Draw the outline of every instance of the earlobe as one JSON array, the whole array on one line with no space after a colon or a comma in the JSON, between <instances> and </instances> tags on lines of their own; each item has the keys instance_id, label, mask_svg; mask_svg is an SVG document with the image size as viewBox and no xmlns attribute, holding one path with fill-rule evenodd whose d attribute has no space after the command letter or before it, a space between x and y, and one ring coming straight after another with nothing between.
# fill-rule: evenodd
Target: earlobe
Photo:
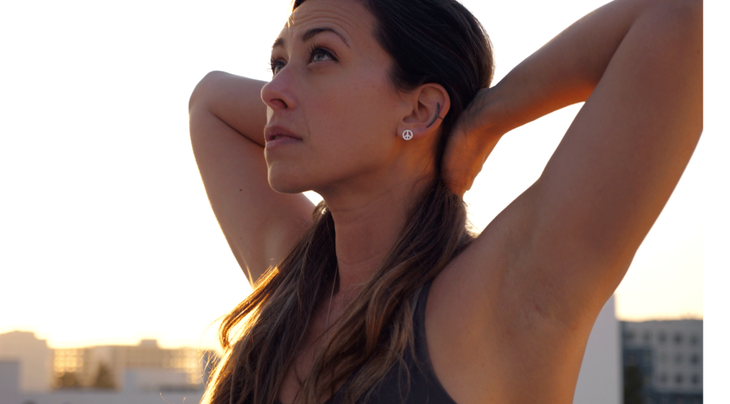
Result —
<instances>
[{"instance_id":1,"label":"earlobe","mask_svg":"<svg viewBox=\"0 0 730 404\"><path fill-rule=\"evenodd\" d=\"M427 83L417 89L409 94L405 101L408 105L407 115L403 117L395 134L397 137L401 137L403 140L420 139L424 137L429 137L437 133L439 128L439 119L443 120L449 109L450 105L448 93L442 86L434 83Z\"/></svg>"}]
</instances>

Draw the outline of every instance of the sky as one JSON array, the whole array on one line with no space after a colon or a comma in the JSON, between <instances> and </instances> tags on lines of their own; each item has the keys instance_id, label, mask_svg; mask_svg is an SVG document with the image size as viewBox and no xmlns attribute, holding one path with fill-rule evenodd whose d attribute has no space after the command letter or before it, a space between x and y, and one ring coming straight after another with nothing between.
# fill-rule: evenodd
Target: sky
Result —
<instances>
[{"instance_id":1,"label":"sky","mask_svg":"<svg viewBox=\"0 0 730 404\"><path fill-rule=\"evenodd\" d=\"M134 344L141 338L157 338L163 346L215 346L218 320L251 291L219 228L208 203L189 143L187 103L195 84L208 72L216 69L267 81L270 47L288 16L289 0L187 1L137 0L120 1L45 1L0 3L0 224L0 332L29 329L56 348L98 344ZM644 242L616 295L618 317L623 320L701 318L722 306L702 299L727 300L719 287L728 277L717 268L726 267L725 246L727 165L723 153L727 125L709 115L720 117L728 81L717 73L717 86L706 87L706 125L702 140L672 198ZM511 132L499 143L467 197L474 224L480 229L536 179L580 106L572 106ZM601 0L542 2L463 0L464 4L480 19L493 41L497 66L495 83L519 62L577 19L606 2ZM713 66L727 65L727 55L713 54ZM723 36L707 36L708 47Z\"/></svg>"}]
</instances>

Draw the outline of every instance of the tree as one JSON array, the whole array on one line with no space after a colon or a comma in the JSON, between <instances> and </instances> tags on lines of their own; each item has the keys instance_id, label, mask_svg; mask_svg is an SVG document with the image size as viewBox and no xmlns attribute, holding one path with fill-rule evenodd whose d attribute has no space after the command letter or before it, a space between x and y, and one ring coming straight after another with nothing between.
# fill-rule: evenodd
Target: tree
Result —
<instances>
[{"instance_id":1,"label":"tree","mask_svg":"<svg viewBox=\"0 0 730 404\"><path fill-rule=\"evenodd\" d=\"M95 379L91 387L97 389L106 389L110 390L112 389L116 389L116 386L113 375L111 371L108 366L104 363L100 363Z\"/></svg>"},{"instance_id":2,"label":"tree","mask_svg":"<svg viewBox=\"0 0 730 404\"><path fill-rule=\"evenodd\" d=\"M645 400L643 393L643 376L640 369L637 365L629 365L624 367L624 404L644 404Z\"/></svg>"},{"instance_id":3,"label":"tree","mask_svg":"<svg viewBox=\"0 0 730 404\"><path fill-rule=\"evenodd\" d=\"M67 389L82 388L83 386L79 380L76 373L67 371L57 378L56 382L57 388L63 389Z\"/></svg>"}]
</instances>

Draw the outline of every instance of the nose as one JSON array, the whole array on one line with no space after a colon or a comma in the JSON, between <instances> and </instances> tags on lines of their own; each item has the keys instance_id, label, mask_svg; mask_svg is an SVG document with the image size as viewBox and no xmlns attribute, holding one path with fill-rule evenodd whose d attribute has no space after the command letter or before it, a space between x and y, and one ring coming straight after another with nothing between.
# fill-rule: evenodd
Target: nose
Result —
<instances>
[{"instance_id":1,"label":"nose","mask_svg":"<svg viewBox=\"0 0 730 404\"><path fill-rule=\"evenodd\" d=\"M261 97L264 103L270 108L275 111L280 110L287 110L295 107L295 98L293 92L293 78L287 68L285 66L273 77L271 81L264 85L261 91Z\"/></svg>"}]
</instances>

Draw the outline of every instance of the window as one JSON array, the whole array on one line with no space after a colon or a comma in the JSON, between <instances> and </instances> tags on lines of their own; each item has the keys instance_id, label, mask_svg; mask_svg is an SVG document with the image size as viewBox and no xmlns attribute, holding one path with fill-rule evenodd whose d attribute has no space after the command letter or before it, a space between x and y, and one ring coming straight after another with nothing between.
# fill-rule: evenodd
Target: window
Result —
<instances>
[{"instance_id":1,"label":"window","mask_svg":"<svg viewBox=\"0 0 730 404\"><path fill-rule=\"evenodd\" d=\"M683 357L681 353L677 353L675 357L675 363L677 364L681 364L683 361Z\"/></svg>"},{"instance_id":2,"label":"window","mask_svg":"<svg viewBox=\"0 0 730 404\"><path fill-rule=\"evenodd\" d=\"M651 340L651 333L648 331L646 331L643 336L643 339L645 343L649 343Z\"/></svg>"},{"instance_id":3,"label":"window","mask_svg":"<svg viewBox=\"0 0 730 404\"><path fill-rule=\"evenodd\" d=\"M659 342L663 344L666 340L666 334L662 331L661 333L660 331L658 338Z\"/></svg>"},{"instance_id":4,"label":"window","mask_svg":"<svg viewBox=\"0 0 730 404\"><path fill-rule=\"evenodd\" d=\"M662 373L660 376L660 381L662 384L666 384L668 378L666 373Z\"/></svg>"},{"instance_id":5,"label":"window","mask_svg":"<svg viewBox=\"0 0 730 404\"><path fill-rule=\"evenodd\" d=\"M667 359L667 355L666 352L662 352L660 355L660 362L662 363L666 363Z\"/></svg>"},{"instance_id":6,"label":"window","mask_svg":"<svg viewBox=\"0 0 730 404\"><path fill-rule=\"evenodd\" d=\"M681 344L683 339L682 335L680 333L676 333L674 337L674 340L677 345Z\"/></svg>"},{"instance_id":7,"label":"window","mask_svg":"<svg viewBox=\"0 0 730 404\"><path fill-rule=\"evenodd\" d=\"M693 334L690 339L691 344L693 345L697 345L699 341L699 336L695 334Z\"/></svg>"},{"instance_id":8,"label":"window","mask_svg":"<svg viewBox=\"0 0 730 404\"><path fill-rule=\"evenodd\" d=\"M700 384L700 378L698 374L693 374L692 378L691 379L692 384L696 386L696 385Z\"/></svg>"},{"instance_id":9,"label":"window","mask_svg":"<svg viewBox=\"0 0 730 404\"><path fill-rule=\"evenodd\" d=\"M693 365L695 365L699 364L700 360L700 358L699 354L695 353L693 354L692 355L690 361Z\"/></svg>"},{"instance_id":10,"label":"window","mask_svg":"<svg viewBox=\"0 0 730 404\"><path fill-rule=\"evenodd\" d=\"M635 334L633 330L627 330L625 333L625 337L626 341L631 342L633 341Z\"/></svg>"},{"instance_id":11,"label":"window","mask_svg":"<svg viewBox=\"0 0 730 404\"><path fill-rule=\"evenodd\" d=\"M683 383L684 379L682 374L681 373L677 373L675 377L675 383L676 385L680 385Z\"/></svg>"}]
</instances>

